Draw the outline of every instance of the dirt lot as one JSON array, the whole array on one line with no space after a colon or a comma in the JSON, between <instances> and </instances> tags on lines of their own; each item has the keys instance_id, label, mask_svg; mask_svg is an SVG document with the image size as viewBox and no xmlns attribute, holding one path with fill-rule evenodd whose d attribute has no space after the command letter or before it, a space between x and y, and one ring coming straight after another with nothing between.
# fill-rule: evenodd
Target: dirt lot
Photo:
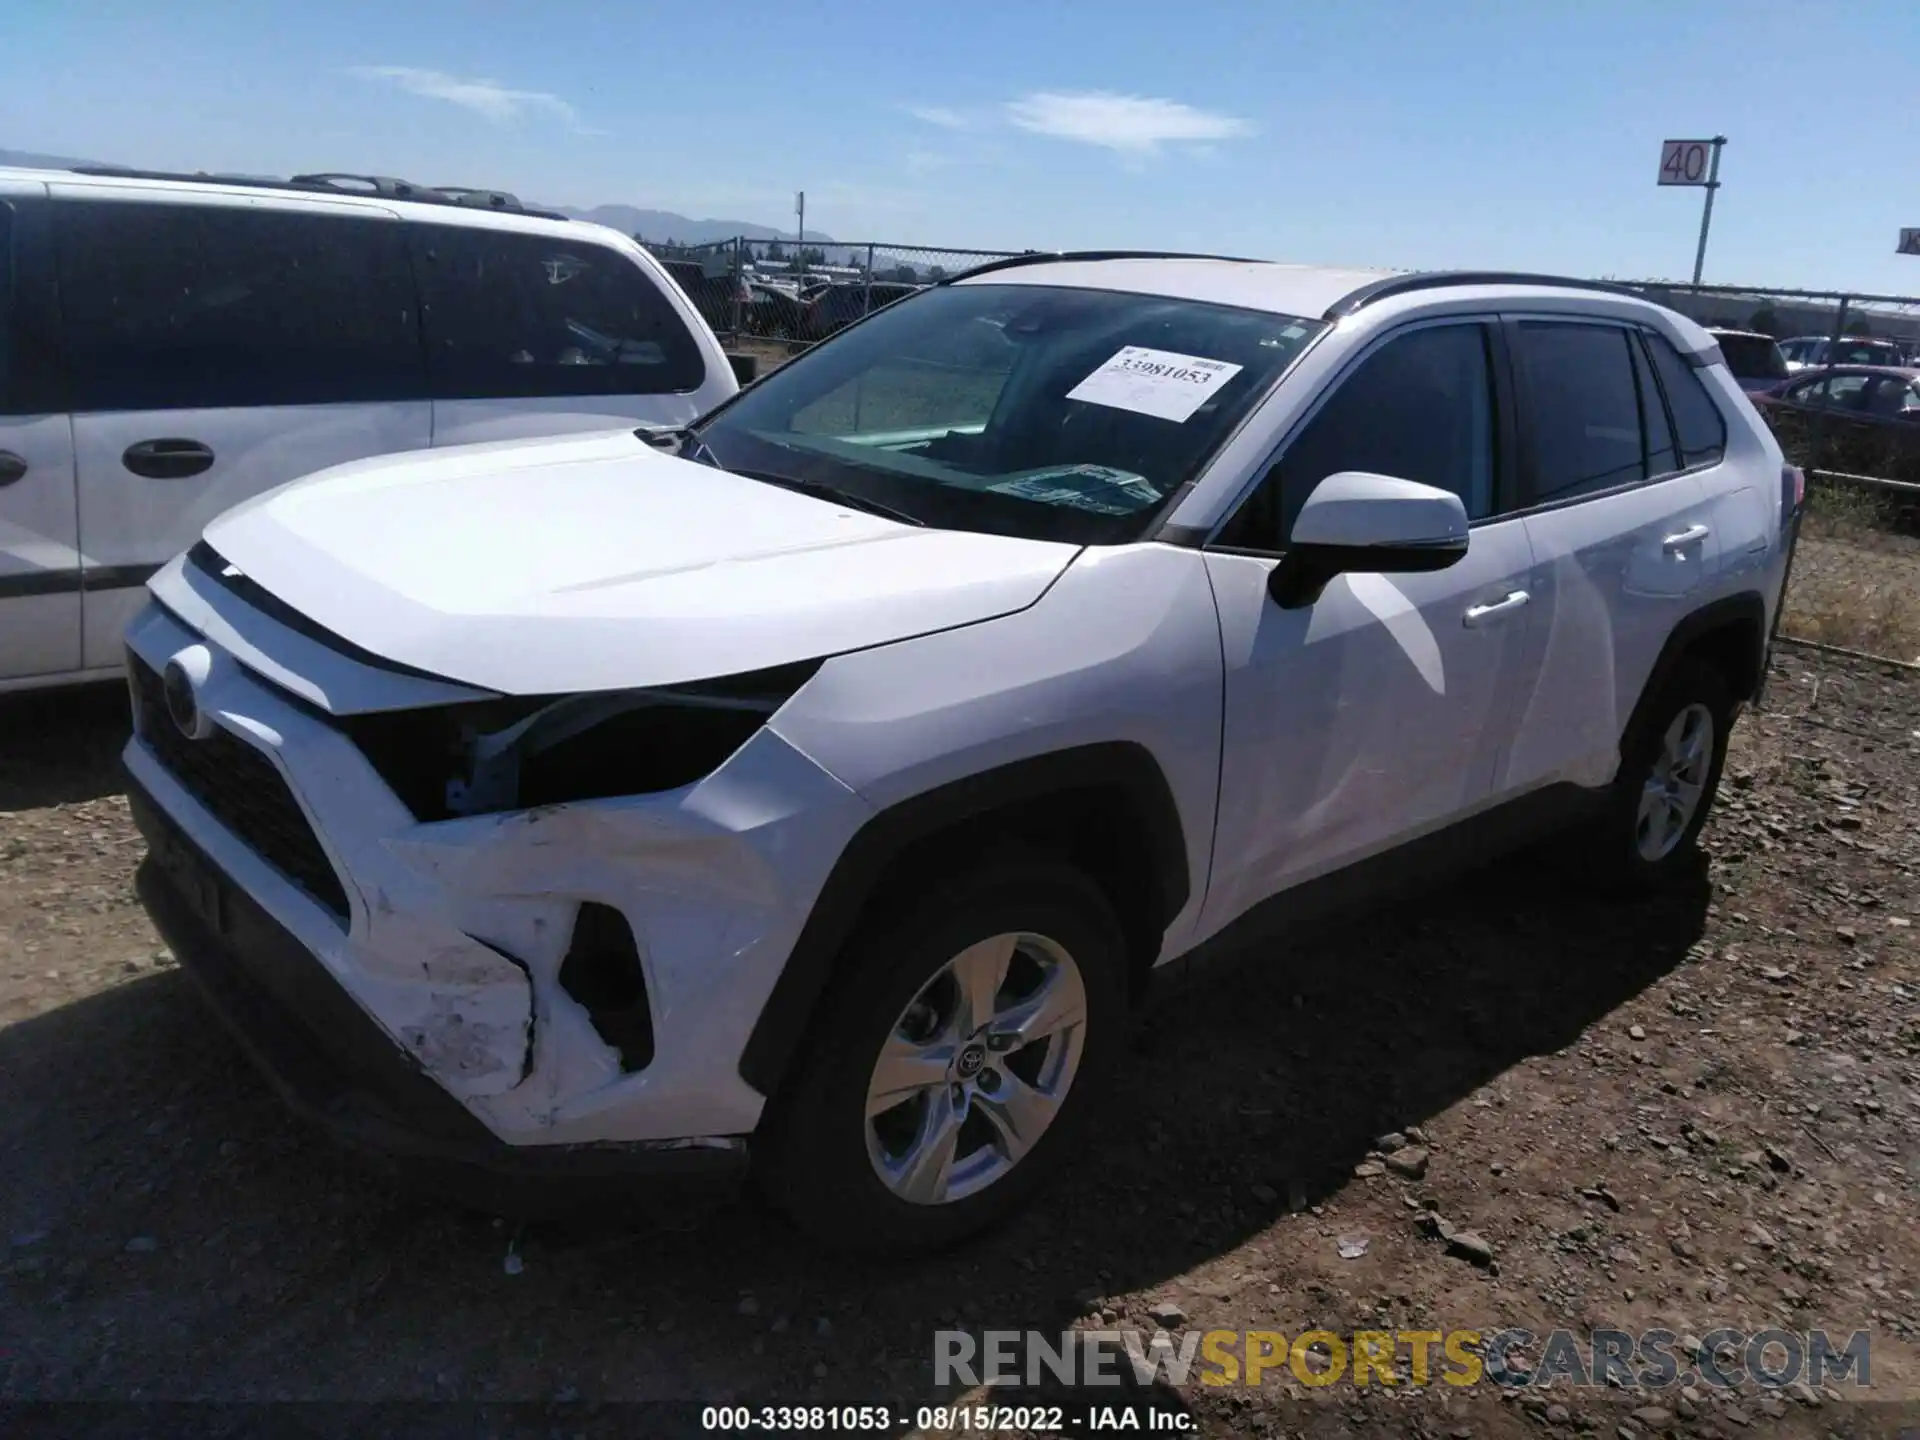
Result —
<instances>
[{"instance_id":1,"label":"dirt lot","mask_svg":"<svg viewBox=\"0 0 1920 1440\"><path fill-rule=\"evenodd\" d=\"M131 900L139 847L114 779L124 703L116 691L12 704L0 718L0 1400L329 1400L534 1402L527 1410L238 1411L263 1433L665 1433L665 1419L599 1402L730 1396L907 1404L931 1399L934 1330L1185 1327L1421 1330L1581 1327L1870 1331L1873 1390L1884 1401L1920 1398L1920 909L1920 675L1788 649L1766 710L1742 722L1703 874L1657 902L1604 906L1523 862L1369 920L1303 952L1263 954L1153 1016L1091 1152L1031 1214L958 1256L895 1270L858 1268L811 1253L753 1203L514 1230L393 1191L292 1124L208 1017ZM1773 1429L1890 1434L1920 1411L1861 1408L1833 1394L1565 1391L1523 1403L1494 1389L1306 1387L1272 1374L1258 1392L1192 1386L1156 1397L1214 1434L1732 1434ZM156 1411L12 1411L26 1429L156 1434ZM1370 1158L1385 1131L1425 1154ZM1437 1239L1438 1218L1486 1246ZM165 1412L198 1430L209 1412Z\"/></svg>"}]
</instances>

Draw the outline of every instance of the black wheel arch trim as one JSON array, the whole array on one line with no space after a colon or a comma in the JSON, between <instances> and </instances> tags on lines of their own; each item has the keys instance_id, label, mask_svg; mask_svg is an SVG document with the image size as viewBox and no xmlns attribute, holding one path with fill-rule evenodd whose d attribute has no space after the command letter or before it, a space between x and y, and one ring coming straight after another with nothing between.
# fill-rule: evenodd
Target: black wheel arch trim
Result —
<instances>
[{"instance_id":1,"label":"black wheel arch trim","mask_svg":"<svg viewBox=\"0 0 1920 1440\"><path fill-rule=\"evenodd\" d=\"M1058 794L1091 790L1119 791L1142 821L1155 887L1154 906L1163 927L1187 904L1192 888L1183 821L1166 776L1151 752L1136 742L1103 742L1045 754L970 775L905 799L869 819L845 846L827 879L743 1049L737 1072L753 1088L770 1099L777 1093L811 1023L841 952L853 935L888 866L908 846L997 811Z\"/></svg>"},{"instance_id":2,"label":"black wheel arch trim","mask_svg":"<svg viewBox=\"0 0 1920 1440\"><path fill-rule=\"evenodd\" d=\"M1662 692L1685 655L1702 640L1719 631L1752 625L1754 640L1753 661L1755 684L1735 697L1743 702L1755 700L1765 676L1767 643L1765 603L1758 591L1748 591L1713 600L1683 618L1671 631L1647 679L1622 738L1623 744L1646 720L1648 709Z\"/></svg>"}]
</instances>

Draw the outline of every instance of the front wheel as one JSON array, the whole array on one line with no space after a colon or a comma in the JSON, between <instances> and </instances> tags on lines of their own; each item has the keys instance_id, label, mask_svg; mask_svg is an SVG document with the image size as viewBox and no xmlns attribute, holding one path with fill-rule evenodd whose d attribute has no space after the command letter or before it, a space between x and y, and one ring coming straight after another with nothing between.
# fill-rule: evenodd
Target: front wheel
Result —
<instances>
[{"instance_id":1,"label":"front wheel","mask_svg":"<svg viewBox=\"0 0 1920 1440\"><path fill-rule=\"evenodd\" d=\"M998 1222L1024 1202L1070 1147L1084 1113L1121 1050L1127 1018L1124 939L1111 907L1098 887L1076 869L1044 862L981 871L946 885L856 939L827 998L795 1077L772 1108L762 1155L765 1187L804 1229L834 1248L900 1255L944 1247Z\"/></svg>"}]
</instances>

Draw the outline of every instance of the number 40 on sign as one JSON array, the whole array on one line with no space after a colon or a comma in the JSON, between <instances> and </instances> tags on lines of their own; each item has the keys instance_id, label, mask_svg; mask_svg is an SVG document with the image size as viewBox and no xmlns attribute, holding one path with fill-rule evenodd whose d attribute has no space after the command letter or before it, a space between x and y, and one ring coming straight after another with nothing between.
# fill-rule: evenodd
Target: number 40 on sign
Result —
<instances>
[{"instance_id":1,"label":"number 40 on sign","mask_svg":"<svg viewBox=\"0 0 1920 1440\"><path fill-rule=\"evenodd\" d=\"M1665 140L1662 145L1658 183L1663 186L1704 186L1709 183L1713 142L1709 140Z\"/></svg>"}]
</instances>

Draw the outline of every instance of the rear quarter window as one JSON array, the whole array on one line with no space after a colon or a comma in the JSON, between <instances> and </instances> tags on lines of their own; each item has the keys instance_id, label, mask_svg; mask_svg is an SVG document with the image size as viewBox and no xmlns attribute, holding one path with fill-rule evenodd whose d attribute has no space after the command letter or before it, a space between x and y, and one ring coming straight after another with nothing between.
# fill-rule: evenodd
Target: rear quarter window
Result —
<instances>
[{"instance_id":1,"label":"rear quarter window","mask_svg":"<svg viewBox=\"0 0 1920 1440\"><path fill-rule=\"evenodd\" d=\"M1647 330L1643 335L1668 402L1684 466L1691 467L1717 462L1724 454L1727 435L1725 418L1693 367L1662 334Z\"/></svg>"},{"instance_id":2,"label":"rear quarter window","mask_svg":"<svg viewBox=\"0 0 1920 1440\"><path fill-rule=\"evenodd\" d=\"M634 259L612 248L570 236L423 224L413 234L424 303L424 323L433 394L438 398L501 398L680 393L697 389L705 379L705 363L697 340L663 291Z\"/></svg>"}]
</instances>

